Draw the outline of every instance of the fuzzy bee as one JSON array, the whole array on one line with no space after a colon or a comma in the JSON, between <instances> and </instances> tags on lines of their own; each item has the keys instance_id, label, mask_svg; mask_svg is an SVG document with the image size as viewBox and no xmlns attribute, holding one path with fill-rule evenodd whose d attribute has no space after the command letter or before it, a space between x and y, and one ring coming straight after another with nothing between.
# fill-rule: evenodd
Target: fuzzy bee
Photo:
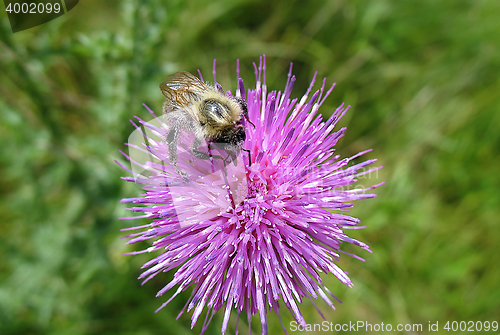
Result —
<instances>
[{"instance_id":1,"label":"fuzzy bee","mask_svg":"<svg viewBox=\"0 0 500 335\"><path fill-rule=\"evenodd\" d=\"M206 84L188 72L180 72L169 76L160 84L160 88L166 99L163 106L163 111L167 122L171 127L167 136L169 160L179 174L182 174L177 167L177 145L181 131L187 131L195 135L195 139L192 145L192 153L195 157L203 159L214 159L210 152L199 151L202 141L207 141L209 149L211 143L215 144L228 154L224 161L231 157L234 162L246 137L243 121L247 114L247 104L241 99L227 96L216 88Z\"/></svg>"}]
</instances>

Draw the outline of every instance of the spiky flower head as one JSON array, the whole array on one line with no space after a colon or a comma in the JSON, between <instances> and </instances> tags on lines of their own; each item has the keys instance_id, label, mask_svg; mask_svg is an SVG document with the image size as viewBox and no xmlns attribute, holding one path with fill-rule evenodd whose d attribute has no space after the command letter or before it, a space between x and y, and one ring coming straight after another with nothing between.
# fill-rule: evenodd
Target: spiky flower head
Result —
<instances>
[{"instance_id":1,"label":"spiky flower head","mask_svg":"<svg viewBox=\"0 0 500 335\"><path fill-rule=\"evenodd\" d=\"M122 202L142 205L128 210L144 214L124 219L147 218L153 220L145 226L123 229L140 231L129 236L131 243L153 239L152 247L139 252L159 252L157 256L144 265L145 270L140 277L147 281L158 274L178 268L173 278L156 296L160 296L177 287L174 293L158 310L162 308L181 292L191 287L192 293L180 315L186 310L192 311L192 328L206 308L203 332L216 312L223 309L222 334L226 333L230 316L234 309L238 320L241 313L247 314L249 325L253 315L260 314L262 334L267 334L267 313L272 310L277 313L281 321L280 306L286 306L300 326L307 325L298 306L305 298L322 299L333 309L332 294L322 283L319 273L331 273L349 287L354 286L346 273L336 265L342 242L348 242L369 251L366 244L349 237L343 232L347 229L358 228L359 219L339 213L350 209L352 201L376 196L365 192L380 185L375 185L368 188L350 187L362 175L368 174L380 168L365 169L376 160L370 160L352 165L352 161L370 149L343 160L332 149L345 132L345 127L333 132L334 127L349 108L341 104L326 121L317 112L335 85L325 92L325 79L319 90L311 94L316 74L302 99L290 99L295 79L290 70L285 90L267 93L265 77L265 55L255 67L256 87L245 92L237 65L238 85L235 95L246 102L248 109L248 119L243 150L244 157L237 165L227 164L228 171L202 175L196 181L179 175L168 162L168 147L165 143L169 127L158 118L156 124L138 119L139 124L150 130L140 132L145 140L141 147L130 145L149 154L152 159L144 163L138 162L124 154L136 166L148 171L148 176L137 175L123 179L141 184L146 193L136 198L123 199ZM195 165L188 158L179 168L192 173L208 169L213 162L198 160ZM219 89L215 76L214 61L214 81Z\"/></svg>"}]
</instances>

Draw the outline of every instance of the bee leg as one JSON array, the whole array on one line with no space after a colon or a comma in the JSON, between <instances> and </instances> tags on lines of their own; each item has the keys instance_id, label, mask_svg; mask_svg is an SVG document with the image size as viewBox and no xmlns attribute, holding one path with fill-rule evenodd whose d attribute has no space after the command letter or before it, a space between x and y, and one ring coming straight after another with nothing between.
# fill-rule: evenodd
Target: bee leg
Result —
<instances>
[{"instance_id":1,"label":"bee leg","mask_svg":"<svg viewBox=\"0 0 500 335\"><path fill-rule=\"evenodd\" d=\"M184 177L186 174L182 172L178 169L177 162L177 144L179 135L180 127L181 126L175 125L174 125L167 135L168 151L169 158L170 162L174 167L176 172L180 175Z\"/></svg>"},{"instance_id":2,"label":"bee leg","mask_svg":"<svg viewBox=\"0 0 500 335\"><path fill-rule=\"evenodd\" d=\"M235 165L233 166L237 166L237 156L234 152L230 152L226 158L224 159L223 160L225 164L228 164L232 162Z\"/></svg>"},{"instance_id":3,"label":"bee leg","mask_svg":"<svg viewBox=\"0 0 500 335\"><path fill-rule=\"evenodd\" d=\"M210 148L211 143L212 142L208 143L208 153L203 152L198 150L201 144L201 139L198 138L197 137L193 143L192 150L193 155L198 158L206 160L210 160L212 165L212 172L215 172L214 158L224 160L221 156L217 155L212 155ZM225 163L224 165L224 170L225 168Z\"/></svg>"},{"instance_id":4,"label":"bee leg","mask_svg":"<svg viewBox=\"0 0 500 335\"><path fill-rule=\"evenodd\" d=\"M224 173L227 177L227 172L226 161L227 157L225 160L222 156L216 155L212 155L212 150L211 145L212 147L213 142L209 142L208 145L208 153L210 161L211 161L213 172L215 172L214 168L215 166L214 162L214 158L219 159L221 160L223 164Z\"/></svg>"},{"instance_id":5,"label":"bee leg","mask_svg":"<svg viewBox=\"0 0 500 335\"><path fill-rule=\"evenodd\" d=\"M201 140L198 138L196 138L193 143L192 148L192 152L195 157L202 159L207 160L210 158L209 154L206 153L198 150L201 144Z\"/></svg>"},{"instance_id":6,"label":"bee leg","mask_svg":"<svg viewBox=\"0 0 500 335\"><path fill-rule=\"evenodd\" d=\"M228 154L226 158L224 159L223 160L225 164L230 164L231 162L235 165L233 166L237 166L238 160L238 153L233 151L227 151L229 152L225 152ZM249 166L251 166L251 161L250 150L246 149L240 149L238 150L243 150L248 152L249 162Z\"/></svg>"},{"instance_id":7,"label":"bee leg","mask_svg":"<svg viewBox=\"0 0 500 335\"><path fill-rule=\"evenodd\" d=\"M223 158L219 156L223 163L224 173L224 175L227 176L227 163L226 159L228 158L224 159Z\"/></svg>"},{"instance_id":8,"label":"bee leg","mask_svg":"<svg viewBox=\"0 0 500 335\"><path fill-rule=\"evenodd\" d=\"M253 165L251 163L251 153L249 149L242 149L242 150L247 152L248 154L248 159L249 163L248 167L249 166Z\"/></svg>"},{"instance_id":9,"label":"bee leg","mask_svg":"<svg viewBox=\"0 0 500 335\"><path fill-rule=\"evenodd\" d=\"M198 138L197 137L193 143L192 150L193 155L198 158L206 160L213 160L213 158L219 159L223 159L221 156L217 155L212 155L210 149L210 143L209 146L209 152L207 153L200 151L199 152L199 148L201 144L201 140Z\"/></svg>"}]
</instances>

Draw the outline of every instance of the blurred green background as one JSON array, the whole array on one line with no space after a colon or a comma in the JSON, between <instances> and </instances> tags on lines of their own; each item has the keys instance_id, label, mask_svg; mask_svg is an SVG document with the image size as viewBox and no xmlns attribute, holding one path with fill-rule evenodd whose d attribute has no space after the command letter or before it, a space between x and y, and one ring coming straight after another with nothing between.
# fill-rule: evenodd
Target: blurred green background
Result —
<instances>
[{"instance_id":1,"label":"blurred green background","mask_svg":"<svg viewBox=\"0 0 500 335\"><path fill-rule=\"evenodd\" d=\"M148 245L125 246L120 229L137 223L117 220L127 214L119 199L140 194L139 188L118 178L125 174L114 162L133 128L128 120L137 115L147 118L142 102L159 112L163 97L157 85L170 73L200 69L210 79L212 59L218 58L218 79L226 89L235 87L235 62L239 58L247 89L255 84L252 64L264 52L268 58L268 88L282 90L290 61L297 79L293 97L301 97L315 71L338 85L321 109L326 117L343 101L354 106L339 124L349 129L337 148L344 157L374 147L368 158L377 158L384 169L364 182L369 185L384 181L377 198L356 203L352 212L368 228L349 232L350 236L370 244L373 255L345 244L344 249L367 259L365 263L343 255L339 265L349 273L356 287L348 289L331 275L323 277L332 291L344 302L333 312L322 302L318 303L329 322L338 323L365 321L373 324L422 323L425 331L429 321L444 326L446 321L500 321L500 64L500 1L451 1L301 1L203 0L177 1L141 0L106 1L84 0L68 14L46 24L13 35L2 3L0 30L0 334L199 334L202 322L190 331L190 313L174 320L190 293L182 294L158 314L153 311L166 299L153 297L172 277L171 272L142 286L136 279L149 256L121 256L124 252L142 249ZM301 307L309 324L322 321L308 300ZM271 334L282 334L277 316L269 313ZM221 312L210 325L207 334L220 334ZM261 332L257 316L253 323L255 333ZM292 317L284 313L286 326ZM229 329L234 332L234 315Z\"/></svg>"}]
</instances>

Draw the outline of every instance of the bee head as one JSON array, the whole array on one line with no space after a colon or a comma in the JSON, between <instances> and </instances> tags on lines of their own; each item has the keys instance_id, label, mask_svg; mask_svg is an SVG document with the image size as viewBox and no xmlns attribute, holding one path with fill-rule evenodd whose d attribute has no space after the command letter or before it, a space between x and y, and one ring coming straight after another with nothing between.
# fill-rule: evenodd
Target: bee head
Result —
<instances>
[{"instance_id":1,"label":"bee head","mask_svg":"<svg viewBox=\"0 0 500 335\"><path fill-rule=\"evenodd\" d=\"M241 122L234 122L234 125L231 127L229 127L222 131L221 135L216 139L217 142L222 143L237 145L241 144L246 138L245 130Z\"/></svg>"}]
</instances>

